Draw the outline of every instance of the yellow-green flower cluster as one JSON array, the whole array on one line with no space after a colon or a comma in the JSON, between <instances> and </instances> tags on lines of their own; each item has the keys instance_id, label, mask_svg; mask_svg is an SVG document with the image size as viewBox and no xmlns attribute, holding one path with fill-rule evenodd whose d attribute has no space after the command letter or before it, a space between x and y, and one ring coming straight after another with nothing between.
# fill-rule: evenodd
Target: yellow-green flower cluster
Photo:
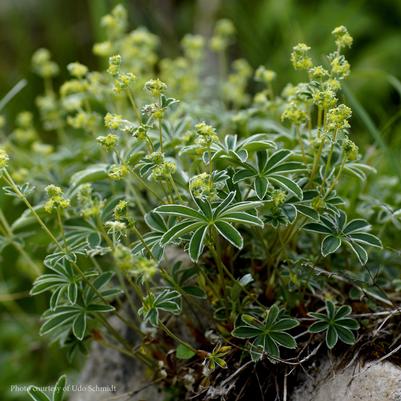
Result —
<instances>
[{"instance_id":1,"label":"yellow-green flower cluster","mask_svg":"<svg viewBox=\"0 0 401 401\"><path fill-rule=\"evenodd\" d=\"M151 280L158 271L157 264L153 259L149 259L143 256L137 256L134 261L134 265L132 269L129 273L138 278L143 282Z\"/></svg>"},{"instance_id":2,"label":"yellow-green flower cluster","mask_svg":"<svg viewBox=\"0 0 401 401\"><path fill-rule=\"evenodd\" d=\"M323 67L320 65L318 66L317 66L310 68L308 72L309 76L310 79L313 80L321 81L329 76L329 72Z\"/></svg>"},{"instance_id":3,"label":"yellow-green flower cluster","mask_svg":"<svg viewBox=\"0 0 401 401\"><path fill-rule=\"evenodd\" d=\"M113 210L114 217L116 221L120 221L126 219L127 219L128 207L128 202L124 200L120 200Z\"/></svg>"},{"instance_id":4,"label":"yellow-green flower cluster","mask_svg":"<svg viewBox=\"0 0 401 401\"><path fill-rule=\"evenodd\" d=\"M107 233L112 235L112 236L117 238L121 236L126 236L127 234L127 227L125 223L124 222L116 221L108 221L104 224L107 229Z\"/></svg>"},{"instance_id":5,"label":"yellow-green flower cluster","mask_svg":"<svg viewBox=\"0 0 401 401\"><path fill-rule=\"evenodd\" d=\"M353 40L353 39L345 26L340 26L335 28L332 32L336 40L335 40L338 50L342 50L341 49L346 47L350 48L352 46Z\"/></svg>"},{"instance_id":6,"label":"yellow-green flower cluster","mask_svg":"<svg viewBox=\"0 0 401 401\"><path fill-rule=\"evenodd\" d=\"M93 197L92 193L93 189L91 184L82 184L79 188L77 195L78 204L81 216L85 219L89 219L100 215L103 209L104 205L104 201L98 198Z\"/></svg>"},{"instance_id":7,"label":"yellow-green flower cluster","mask_svg":"<svg viewBox=\"0 0 401 401\"><path fill-rule=\"evenodd\" d=\"M342 129L346 129L350 127L348 120L352 117L352 110L344 104L341 104L335 108L330 109L327 114L326 121L328 129L334 131Z\"/></svg>"},{"instance_id":8,"label":"yellow-green flower cluster","mask_svg":"<svg viewBox=\"0 0 401 401\"><path fill-rule=\"evenodd\" d=\"M170 177L170 176L176 172L176 164L172 161L165 161L159 165L155 166L152 170L151 178L155 180L158 180Z\"/></svg>"},{"instance_id":9,"label":"yellow-green flower cluster","mask_svg":"<svg viewBox=\"0 0 401 401\"><path fill-rule=\"evenodd\" d=\"M113 150L118 142L118 138L117 135L111 133L105 136L98 136L96 139L96 140L105 150L109 152Z\"/></svg>"},{"instance_id":10,"label":"yellow-green flower cluster","mask_svg":"<svg viewBox=\"0 0 401 401\"><path fill-rule=\"evenodd\" d=\"M230 20L226 19L222 19L217 22L214 31L214 33L210 41L210 47L213 51L218 52L223 52L228 46L231 42L235 34L235 28L233 24Z\"/></svg>"},{"instance_id":11,"label":"yellow-green flower cluster","mask_svg":"<svg viewBox=\"0 0 401 401\"><path fill-rule=\"evenodd\" d=\"M144 86L145 91L146 91L154 97L158 97L167 90L167 85L158 78L156 79L152 79L147 81Z\"/></svg>"},{"instance_id":12,"label":"yellow-green flower cluster","mask_svg":"<svg viewBox=\"0 0 401 401\"><path fill-rule=\"evenodd\" d=\"M106 57L110 55L113 51L113 46L111 42L109 41L105 41L103 42L95 43L93 47L93 53L98 56L102 57Z\"/></svg>"},{"instance_id":13,"label":"yellow-green flower cluster","mask_svg":"<svg viewBox=\"0 0 401 401\"><path fill-rule=\"evenodd\" d=\"M33 115L30 111L25 111L18 114L16 120L16 124L18 128L15 129L12 134L12 138L20 145L27 145L33 142L38 139L38 135L33 125Z\"/></svg>"},{"instance_id":14,"label":"yellow-green flower cluster","mask_svg":"<svg viewBox=\"0 0 401 401\"><path fill-rule=\"evenodd\" d=\"M110 75L114 77L118 76L120 72L121 62L122 60L121 55L117 54L119 55L114 55L109 58L109 66L107 70L107 71Z\"/></svg>"},{"instance_id":15,"label":"yellow-green flower cluster","mask_svg":"<svg viewBox=\"0 0 401 401\"><path fill-rule=\"evenodd\" d=\"M347 160L352 161L356 160L358 157L359 153L359 149L357 145L351 140L347 138L343 141L342 147Z\"/></svg>"},{"instance_id":16,"label":"yellow-green flower cluster","mask_svg":"<svg viewBox=\"0 0 401 401\"><path fill-rule=\"evenodd\" d=\"M127 176L129 171L127 166L124 164L115 164L111 166L108 172L108 176L113 180L117 181L122 179L126 176Z\"/></svg>"},{"instance_id":17,"label":"yellow-green flower cluster","mask_svg":"<svg viewBox=\"0 0 401 401\"><path fill-rule=\"evenodd\" d=\"M337 78L339 79L343 79L349 75L350 73L350 66L348 62L343 55L333 57L329 57L330 61L331 69L332 74Z\"/></svg>"},{"instance_id":18,"label":"yellow-green flower cluster","mask_svg":"<svg viewBox=\"0 0 401 401\"><path fill-rule=\"evenodd\" d=\"M275 207L279 207L283 205L285 202L287 195L285 191L277 189L276 189L272 191L271 196L272 202Z\"/></svg>"},{"instance_id":19,"label":"yellow-green flower cluster","mask_svg":"<svg viewBox=\"0 0 401 401\"><path fill-rule=\"evenodd\" d=\"M146 140L149 127L149 126L145 124L140 124L134 131L133 129L132 135L141 141Z\"/></svg>"},{"instance_id":20,"label":"yellow-green flower cluster","mask_svg":"<svg viewBox=\"0 0 401 401\"><path fill-rule=\"evenodd\" d=\"M63 195L63 192L61 188L57 186L53 185L48 185L45 189L49 198L45 204L44 206L44 210L48 213L50 213L54 210L61 209L65 209L69 207L70 205L70 200L65 198Z\"/></svg>"},{"instance_id":21,"label":"yellow-green flower cluster","mask_svg":"<svg viewBox=\"0 0 401 401\"><path fill-rule=\"evenodd\" d=\"M16 183L24 183L28 180L30 173L28 169L22 167L17 169L12 172L12 177Z\"/></svg>"},{"instance_id":22,"label":"yellow-green flower cluster","mask_svg":"<svg viewBox=\"0 0 401 401\"><path fill-rule=\"evenodd\" d=\"M193 61L198 61L203 58L203 53L205 45L204 39L201 35L197 35L187 34L182 38L181 44L185 57Z\"/></svg>"},{"instance_id":23,"label":"yellow-green flower cluster","mask_svg":"<svg viewBox=\"0 0 401 401\"><path fill-rule=\"evenodd\" d=\"M327 110L335 106L337 100L335 92L329 89L326 89L322 90L317 90L313 92L312 97L313 103L317 106L325 110Z\"/></svg>"},{"instance_id":24,"label":"yellow-green flower cluster","mask_svg":"<svg viewBox=\"0 0 401 401\"><path fill-rule=\"evenodd\" d=\"M160 63L160 75L162 79L168 81L171 92L177 94L182 98L192 96L196 93L200 85L199 76L197 70L201 64L193 62L189 59L184 57L177 57L176 59L164 58Z\"/></svg>"},{"instance_id":25,"label":"yellow-green flower cluster","mask_svg":"<svg viewBox=\"0 0 401 401\"><path fill-rule=\"evenodd\" d=\"M171 161L165 160L164 154L158 151L150 154L145 157L145 160L150 161L154 165L152 169L151 178L157 180L168 178L173 174L174 174L176 170L176 166L175 162Z\"/></svg>"},{"instance_id":26,"label":"yellow-green flower cluster","mask_svg":"<svg viewBox=\"0 0 401 401\"><path fill-rule=\"evenodd\" d=\"M84 129L88 131L92 131L97 128L98 120L98 115L92 112L93 113L81 111L72 116L68 116L67 119L67 123L74 128L79 129Z\"/></svg>"},{"instance_id":27,"label":"yellow-green flower cluster","mask_svg":"<svg viewBox=\"0 0 401 401\"><path fill-rule=\"evenodd\" d=\"M308 114L297 102L293 101L292 101L288 103L281 116L282 121L288 120L292 123L297 126L304 124L308 121Z\"/></svg>"},{"instance_id":28,"label":"yellow-green flower cluster","mask_svg":"<svg viewBox=\"0 0 401 401\"><path fill-rule=\"evenodd\" d=\"M78 62L75 62L68 64L67 67L68 70L71 75L72 76L76 78L81 79L86 75L88 71L88 67Z\"/></svg>"},{"instance_id":29,"label":"yellow-green flower cluster","mask_svg":"<svg viewBox=\"0 0 401 401\"><path fill-rule=\"evenodd\" d=\"M195 125L195 129L197 134L198 134L197 142L201 145L207 148L211 146L212 143L218 141L218 136L217 136L215 128L210 125L209 125L204 122L202 122Z\"/></svg>"},{"instance_id":30,"label":"yellow-green flower cluster","mask_svg":"<svg viewBox=\"0 0 401 401\"><path fill-rule=\"evenodd\" d=\"M115 39L119 37L126 31L127 25L127 12L125 8L121 5L117 5L111 12L111 13L104 16L101 20L101 26L105 28L107 35L109 39Z\"/></svg>"},{"instance_id":31,"label":"yellow-green flower cluster","mask_svg":"<svg viewBox=\"0 0 401 401\"><path fill-rule=\"evenodd\" d=\"M309 70L313 65L312 59L309 55L309 53L310 47L303 43L299 43L299 44L293 47L293 51L291 54L291 61L293 65L293 66L296 70L300 69L301 70Z\"/></svg>"},{"instance_id":32,"label":"yellow-green flower cluster","mask_svg":"<svg viewBox=\"0 0 401 401\"><path fill-rule=\"evenodd\" d=\"M116 130L121 128L123 121L123 120L122 116L117 114L107 113L104 118L104 121L105 127L114 130Z\"/></svg>"},{"instance_id":33,"label":"yellow-green flower cluster","mask_svg":"<svg viewBox=\"0 0 401 401\"><path fill-rule=\"evenodd\" d=\"M124 90L125 90L129 87L131 83L135 81L136 77L133 73L127 72L129 73L120 73L117 77L114 82L114 86L113 91L115 94L119 94Z\"/></svg>"},{"instance_id":34,"label":"yellow-green flower cluster","mask_svg":"<svg viewBox=\"0 0 401 401\"><path fill-rule=\"evenodd\" d=\"M88 87L87 83L84 81L77 79L72 79L63 83L60 88L60 95L63 97L69 96L69 95L82 93L86 91Z\"/></svg>"},{"instance_id":35,"label":"yellow-green flower cluster","mask_svg":"<svg viewBox=\"0 0 401 401\"><path fill-rule=\"evenodd\" d=\"M9 159L9 157L6 151L2 148L0 148L0 169L7 167Z\"/></svg>"},{"instance_id":36,"label":"yellow-green flower cluster","mask_svg":"<svg viewBox=\"0 0 401 401\"><path fill-rule=\"evenodd\" d=\"M121 244L116 244L118 245L114 248L113 255L117 267L121 270L125 272L127 272L131 271L134 267L134 256L129 248Z\"/></svg>"},{"instance_id":37,"label":"yellow-green flower cluster","mask_svg":"<svg viewBox=\"0 0 401 401\"><path fill-rule=\"evenodd\" d=\"M32 145L32 151L42 156L47 156L54 152L54 148L52 145L39 142L34 142Z\"/></svg>"},{"instance_id":38,"label":"yellow-green flower cluster","mask_svg":"<svg viewBox=\"0 0 401 401\"><path fill-rule=\"evenodd\" d=\"M239 107L249 102L249 96L246 92L248 80L252 75L252 68L246 60L242 59L238 59L233 62L233 73L229 74L227 81L223 84L223 95L226 101L230 102Z\"/></svg>"},{"instance_id":39,"label":"yellow-green flower cluster","mask_svg":"<svg viewBox=\"0 0 401 401\"><path fill-rule=\"evenodd\" d=\"M216 189L213 181L211 178L210 174L206 173L202 173L195 176L191 179L189 183L189 187L190 191L194 197L199 198L207 198L212 201L216 196Z\"/></svg>"},{"instance_id":40,"label":"yellow-green flower cluster","mask_svg":"<svg viewBox=\"0 0 401 401\"><path fill-rule=\"evenodd\" d=\"M47 49L41 48L34 53L32 57L32 65L35 72L39 75L44 78L49 78L54 76L59 73L59 68L57 64L51 60L51 56L49 51Z\"/></svg>"},{"instance_id":41,"label":"yellow-green flower cluster","mask_svg":"<svg viewBox=\"0 0 401 401\"><path fill-rule=\"evenodd\" d=\"M271 83L272 81L276 79L277 73L272 70L267 69L263 66L259 66L255 72L255 80L267 84Z\"/></svg>"}]
</instances>

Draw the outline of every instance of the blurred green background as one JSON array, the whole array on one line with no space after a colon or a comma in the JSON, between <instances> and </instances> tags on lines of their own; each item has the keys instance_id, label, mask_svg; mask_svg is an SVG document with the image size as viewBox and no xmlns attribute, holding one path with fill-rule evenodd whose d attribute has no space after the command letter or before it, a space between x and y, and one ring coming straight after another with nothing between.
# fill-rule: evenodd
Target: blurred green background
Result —
<instances>
[{"instance_id":1,"label":"blurred green background","mask_svg":"<svg viewBox=\"0 0 401 401\"><path fill-rule=\"evenodd\" d=\"M159 0L0 0L0 100L21 78L26 78L29 84L12 100L2 112L7 119L7 129L12 130L14 118L18 111L32 109L36 94L42 90L40 79L32 74L30 64L31 54L39 47L47 47L52 53L54 59L61 67L76 59L92 68L99 68L99 61L92 54L92 44L104 38L98 22L115 5L122 2L128 9L132 28L142 24L162 37L162 54L171 57L179 54L179 40L187 32L210 34L215 20L224 17L232 19L238 31L236 45L230 50L232 58L245 57L254 67L263 64L278 72L278 87L297 78L289 62L291 47L302 40L311 46L316 59L333 49L331 31L336 25L346 25L354 39L354 47L347 53L353 70L348 83L348 102L353 108L354 140L363 146L375 143L384 150L382 158L393 161L382 168L389 173L399 173L401 133L400 115L401 76L401 0ZM53 383L61 371L74 371L57 347L50 346L37 335L39 325L38 318L47 300L26 298L31 284L31 277L17 269L16 253L7 247L0 264L0 399L5 400L27 399L24 394L9 391L9 384ZM58 78L60 82L67 77L67 71L63 68ZM10 220L21 211L6 211ZM9 293L15 294L14 300L10 301ZM30 311L30 318L23 310Z\"/></svg>"}]
</instances>

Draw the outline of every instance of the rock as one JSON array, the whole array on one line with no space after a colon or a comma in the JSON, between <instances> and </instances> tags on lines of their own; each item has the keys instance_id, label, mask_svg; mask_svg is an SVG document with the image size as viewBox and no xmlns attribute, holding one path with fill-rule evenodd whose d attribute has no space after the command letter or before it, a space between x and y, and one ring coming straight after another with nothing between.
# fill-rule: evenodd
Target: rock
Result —
<instances>
[{"instance_id":1,"label":"rock","mask_svg":"<svg viewBox=\"0 0 401 401\"><path fill-rule=\"evenodd\" d=\"M144 364L138 361L128 357L116 351L99 345L95 342L92 346L89 356L77 382L71 390L69 401L109 401L118 395L135 392L131 397L121 397L117 400L129 399L131 401L153 401L161 398L161 390L155 385L151 383L151 372L146 372L146 368ZM132 337L132 333L111 319L109 320L117 330L127 338Z\"/></svg>"},{"instance_id":2,"label":"rock","mask_svg":"<svg viewBox=\"0 0 401 401\"><path fill-rule=\"evenodd\" d=\"M401 401L401 369L390 362L382 362L378 363L372 362L365 365L358 363L339 371L334 371L330 363L327 361L320 367L315 375L307 378L303 384L296 389L291 398L291 401L381 401Z\"/></svg>"},{"instance_id":3,"label":"rock","mask_svg":"<svg viewBox=\"0 0 401 401\"><path fill-rule=\"evenodd\" d=\"M154 401L162 398L161 391L157 386L151 384L151 377L153 372L147 372L144 364L138 361L128 357L114 350L106 348L96 343L93 343L88 358L75 386L70 393L70 401L110 401L114 396L132 392L137 392L137 394L125 397L131 401ZM167 264L172 264L179 261L185 265L190 263L189 257L184 251L169 246L166 251ZM136 339L134 333L116 318L110 318L109 322L118 332L132 344L136 344ZM129 313L129 306L125 305L126 313ZM118 401L126 399L124 398L118 398Z\"/></svg>"}]
</instances>

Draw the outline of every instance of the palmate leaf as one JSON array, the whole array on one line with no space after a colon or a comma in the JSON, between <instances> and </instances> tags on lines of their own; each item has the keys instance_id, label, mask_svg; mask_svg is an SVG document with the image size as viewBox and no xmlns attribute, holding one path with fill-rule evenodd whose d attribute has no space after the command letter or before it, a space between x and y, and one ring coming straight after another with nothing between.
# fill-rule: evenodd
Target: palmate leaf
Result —
<instances>
[{"instance_id":1,"label":"palmate leaf","mask_svg":"<svg viewBox=\"0 0 401 401\"><path fill-rule=\"evenodd\" d=\"M349 247L357 257L361 264L364 265L368 262L368 255L364 246L369 246L381 248L382 244L379 238L372 234L367 232L370 228L369 224L366 220L360 219L353 220L347 223L347 215L340 209L337 215L325 217L321 216L321 221L307 224L303 226L304 230L326 235L323 239L321 247L321 253L324 257L334 252L344 243Z\"/></svg>"},{"instance_id":2,"label":"palmate leaf","mask_svg":"<svg viewBox=\"0 0 401 401\"><path fill-rule=\"evenodd\" d=\"M231 192L220 202L212 204L208 201L193 197L194 202L198 206L197 210L187 206L177 205L163 205L155 209L154 213L176 216L185 219L181 222L170 228L163 235L160 240L160 245L164 247L168 244L189 234L191 234L189 242L189 255L192 261L197 261L203 252L205 241L208 234L214 229L224 238L234 246L240 249L243 247L243 239L241 233L232 225L235 223L263 227L263 221L254 214L245 212L248 210L252 210L261 205L261 202L235 202L235 192Z\"/></svg>"},{"instance_id":3,"label":"palmate leaf","mask_svg":"<svg viewBox=\"0 0 401 401\"><path fill-rule=\"evenodd\" d=\"M269 310L265 320L261 322L252 316L248 315L242 315L240 323L238 323L232 332L232 336L243 339L254 339L250 346L250 353L253 360L256 361L260 359L264 353L273 358L278 358L280 354L279 346L291 349L296 348L296 341L294 337L286 332L300 324L296 319L284 316L283 310L280 310L277 305L273 305Z\"/></svg>"},{"instance_id":4,"label":"palmate leaf","mask_svg":"<svg viewBox=\"0 0 401 401\"><path fill-rule=\"evenodd\" d=\"M159 311L161 310L177 315L181 312L182 306L181 294L178 291L170 289L165 289L157 294L150 292L143 300L143 305L138 311L139 316L142 316L145 322L149 322L153 326L157 327L159 320Z\"/></svg>"},{"instance_id":5,"label":"palmate leaf","mask_svg":"<svg viewBox=\"0 0 401 401\"><path fill-rule=\"evenodd\" d=\"M307 329L311 333L316 333L325 332L325 339L327 347L331 350L336 345L339 339L346 344L353 345L355 342L355 337L352 330L359 330L359 325L356 320L349 317L352 311L351 307L347 305L343 305L338 308L330 301L326 301L325 308L326 306L326 314L311 312L307 314L317 320Z\"/></svg>"},{"instance_id":6,"label":"palmate leaf","mask_svg":"<svg viewBox=\"0 0 401 401\"><path fill-rule=\"evenodd\" d=\"M27 392L33 401L62 401L63 399L64 394L64 390L66 386L66 376L62 375L58 380L54 387L51 399L42 391L38 388L34 386L29 386Z\"/></svg>"},{"instance_id":7,"label":"palmate leaf","mask_svg":"<svg viewBox=\"0 0 401 401\"><path fill-rule=\"evenodd\" d=\"M265 199L269 185L274 185L282 188L295 196L299 199L302 199L302 191L298 184L293 180L283 175L284 174L292 173L304 170L306 168L302 163L294 161L286 161L292 154L292 152L288 150L282 149L275 152L269 158L267 151L259 151L257 154L257 160L256 167L248 163L242 163L242 168L235 173L233 177L233 182L236 183L250 178L254 179L253 184L255 192L259 199Z\"/></svg>"},{"instance_id":8,"label":"palmate leaf","mask_svg":"<svg viewBox=\"0 0 401 401\"><path fill-rule=\"evenodd\" d=\"M223 143L213 143L211 160L222 158L223 159L230 159L234 162L245 162L248 157L248 152L262 151L263 150L276 147L275 143L269 139L268 134L255 134L243 140L238 141L237 135L226 135ZM208 156L208 151L203 154Z\"/></svg>"}]
</instances>

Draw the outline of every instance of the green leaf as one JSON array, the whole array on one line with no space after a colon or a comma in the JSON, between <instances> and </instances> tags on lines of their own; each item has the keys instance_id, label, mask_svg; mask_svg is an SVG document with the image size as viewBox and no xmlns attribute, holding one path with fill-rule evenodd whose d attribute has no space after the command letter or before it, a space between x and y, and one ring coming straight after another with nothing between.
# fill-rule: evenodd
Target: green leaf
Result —
<instances>
[{"instance_id":1,"label":"green leaf","mask_svg":"<svg viewBox=\"0 0 401 401\"><path fill-rule=\"evenodd\" d=\"M96 164L91 166L90 166L83 170L79 171L72 175L70 182L71 182L72 186L77 186L81 184L89 182L93 182L105 179L108 177L107 168L108 170L108 164Z\"/></svg>"},{"instance_id":2,"label":"green leaf","mask_svg":"<svg viewBox=\"0 0 401 401\"><path fill-rule=\"evenodd\" d=\"M155 307L159 309L167 311L174 314L178 314L181 310L181 295L176 290L166 289L161 292L161 293L157 295L155 302Z\"/></svg>"},{"instance_id":3,"label":"green leaf","mask_svg":"<svg viewBox=\"0 0 401 401\"><path fill-rule=\"evenodd\" d=\"M181 223L176 225L171 228L161 237L160 243L163 247L164 246L178 238L182 237L182 236L195 230L205 224L201 222L196 222L194 223L190 221L185 221Z\"/></svg>"},{"instance_id":4,"label":"green leaf","mask_svg":"<svg viewBox=\"0 0 401 401\"><path fill-rule=\"evenodd\" d=\"M261 329L255 327L245 326L238 326L232 331L232 335L235 337L244 339L249 338L253 338L261 334Z\"/></svg>"},{"instance_id":5,"label":"green leaf","mask_svg":"<svg viewBox=\"0 0 401 401\"><path fill-rule=\"evenodd\" d=\"M272 327L272 326L276 321L277 317L278 318L280 311L280 310L276 304L273 304L270 308L267 315L266 324L268 327Z\"/></svg>"},{"instance_id":6,"label":"green leaf","mask_svg":"<svg viewBox=\"0 0 401 401\"><path fill-rule=\"evenodd\" d=\"M268 182L267 178L263 177L257 176L255 180L254 185L255 191L259 199L263 199L265 196L267 192L268 186Z\"/></svg>"},{"instance_id":7,"label":"green leaf","mask_svg":"<svg viewBox=\"0 0 401 401\"><path fill-rule=\"evenodd\" d=\"M352 241L346 241L347 245L351 248L357 257L359 261L362 265L365 265L367 263L368 259L368 255L366 250L360 245L356 242Z\"/></svg>"},{"instance_id":8,"label":"green leaf","mask_svg":"<svg viewBox=\"0 0 401 401\"><path fill-rule=\"evenodd\" d=\"M302 205L296 205L296 207L299 212L307 217L311 218L313 220L319 220L319 216L318 212L314 209L308 206Z\"/></svg>"},{"instance_id":9,"label":"green leaf","mask_svg":"<svg viewBox=\"0 0 401 401\"><path fill-rule=\"evenodd\" d=\"M199 258L204 248L204 241L208 230L208 226L202 226L195 231L191 238L189 246L189 254L192 261L196 262Z\"/></svg>"},{"instance_id":10,"label":"green leaf","mask_svg":"<svg viewBox=\"0 0 401 401\"><path fill-rule=\"evenodd\" d=\"M296 161L292 162L289 162L283 163L269 170L269 175L274 174L281 173L285 173L305 170L305 164L304 164L300 162L294 162Z\"/></svg>"},{"instance_id":11,"label":"green leaf","mask_svg":"<svg viewBox=\"0 0 401 401\"><path fill-rule=\"evenodd\" d=\"M330 254L335 252L341 245L341 240L337 237L331 235L324 238L321 247L321 252L324 257L325 257Z\"/></svg>"},{"instance_id":12,"label":"green leaf","mask_svg":"<svg viewBox=\"0 0 401 401\"><path fill-rule=\"evenodd\" d=\"M264 335L264 343L265 353L266 351L268 355L275 358L278 358L280 355L279 349L276 342L270 337L266 335L265 337Z\"/></svg>"},{"instance_id":13,"label":"green leaf","mask_svg":"<svg viewBox=\"0 0 401 401\"><path fill-rule=\"evenodd\" d=\"M80 313L75 319L73 323L73 328L72 326L74 336L78 339L82 341L85 335L86 331L86 313Z\"/></svg>"},{"instance_id":14,"label":"green leaf","mask_svg":"<svg viewBox=\"0 0 401 401\"><path fill-rule=\"evenodd\" d=\"M269 176L269 180L275 183L294 195L299 199L302 199L303 195L302 191L298 184L286 177L279 175L271 175L273 176Z\"/></svg>"},{"instance_id":15,"label":"green leaf","mask_svg":"<svg viewBox=\"0 0 401 401\"><path fill-rule=\"evenodd\" d=\"M336 329L331 325L330 324L326 333L326 343L329 349L332 349L336 344L338 340L338 335Z\"/></svg>"},{"instance_id":16,"label":"green leaf","mask_svg":"<svg viewBox=\"0 0 401 401\"><path fill-rule=\"evenodd\" d=\"M234 212L230 213L224 214L224 221L229 222L241 223L260 226L261 227L265 226L264 225L263 221L259 218L255 216L245 212Z\"/></svg>"},{"instance_id":17,"label":"green leaf","mask_svg":"<svg viewBox=\"0 0 401 401\"><path fill-rule=\"evenodd\" d=\"M41 326L39 334L42 335L48 334L56 329L61 326L66 325L73 321L77 314L77 311L74 311L59 313L52 314L51 317Z\"/></svg>"},{"instance_id":18,"label":"green leaf","mask_svg":"<svg viewBox=\"0 0 401 401\"><path fill-rule=\"evenodd\" d=\"M314 323L308 328L308 332L313 333L318 333L327 330L328 326L328 323L324 321L319 321Z\"/></svg>"},{"instance_id":19,"label":"green leaf","mask_svg":"<svg viewBox=\"0 0 401 401\"><path fill-rule=\"evenodd\" d=\"M271 332L270 335L273 340L280 345L286 348L293 349L295 349L297 345L295 340L294 337L287 333L283 332Z\"/></svg>"},{"instance_id":20,"label":"green leaf","mask_svg":"<svg viewBox=\"0 0 401 401\"><path fill-rule=\"evenodd\" d=\"M290 156L292 152L290 150L282 149L283 150L279 150L272 154L270 158L269 158L265 167L264 172L268 172L279 164L283 162Z\"/></svg>"},{"instance_id":21,"label":"green leaf","mask_svg":"<svg viewBox=\"0 0 401 401\"><path fill-rule=\"evenodd\" d=\"M68 286L68 290L67 292L69 301L73 304L75 304L77 300L78 292L78 285L75 283L70 283Z\"/></svg>"},{"instance_id":22,"label":"green leaf","mask_svg":"<svg viewBox=\"0 0 401 401\"><path fill-rule=\"evenodd\" d=\"M339 308L338 308L335 314L335 318L336 320L339 319L343 318L343 317L348 315L352 312L352 308L348 305L343 305Z\"/></svg>"},{"instance_id":23,"label":"green leaf","mask_svg":"<svg viewBox=\"0 0 401 401\"><path fill-rule=\"evenodd\" d=\"M192 358L192 357L196 355L196 353L192 350L183 344L179 344L176 349L176 355L177 359L187 360Z\"/></svg>"},{"instance_id":24,"label":"green leaf","mask_svg":"<svg viewBox=\"0 0 401 401\"><path fill-rule=\"evenodd\" d=\"M289 318L284 318L274 323L271 327L271 329L275 331L281 331L288 330L295 327L299 325L299 321L295 319Z\"/></svg>"},{"instance_id":25,"label":"green leaf","mask_svg":"<svg viewBox=\"0 0 401 401\"><path fill-rule=\"evenodd\" d=\"M370 228L370 224L365 220L361 219L357 219L353 220L348 223L343 231L344 234L349 234L363 230L367 230Z\"/></svg>"},{"instance_id":26,"label":"green leaf","mask_svg":"<svg viewBox=\"0 0 401 401\"><path fill-rule=\"evenodd\" d=\"M216 217L221 213L223 213L233 201L235 198L236 193L233 191L229 193L223 200L214 210L213 216Z\"/></svg>"},{"instance_id":27,"label":"green leaf","mask_svg":"<svg viewBox=\"0 0 401 401\"><path fill-rule=\"evenodd\" d=\"M248 170L240 170L236 172L233 176L232 180L234 184L235 184L248 178L249 178L253 177L257 175L257 172L252 168Z\"/></svg>"},{"instance_id":28,"label":"green leaf","mask_svg":"<svg viewBox=\"0 0 401 401\"><path fill-rule=\"evenodd\" d=\"M44 393L36 387L32 386L30 386L27 391L32 400L37 401L50 401L46 394Z\"/></svg>"},{"instance_id":29,"label":"green leaf","mask_svg":"<svg viewBox=\"0 0 401 401\"><path fill-rule=\"evenodd\" d=\"M203 299L206 298L206 294L205 293L201 288L193 286L185 286L181 288L184 292L194 297Z\"/></svg>"},{"instance_id":30,"label":"green leaf","mask_svg":"<svg viewBox=\"0 0 401 401\"><path fill-rule=\"evenodd\" d=\"M375 247L382 248L382 244L379 238L372 234L368 233L354 233L350 235L353 241L355 241L368 245Z\"/></svg>"},{"instance_id":31,"label":"green leaf","mask_svg":"<svg viewBox=\"0 0 401 401\"><path fill-rule=\"evenodd\" d=\"M205 219L203 215L197 211L187 206L179 205L173 204L175 205L164 205L157 207L154 211L154 212L182 217L186 217L193 218L199 220L205 221Z\"/></svg>"},{"instance_id":32,"label":"green leaf","mask_svg":"<svg viewBox=\"0 0 401 401\"><path fill-rule=\"evenodd\" d=\"M89 312L96 313L106 313L114 311L116 309L112 305L104 304L91 303L91 304L87 306L86 310Z\"/></svg>"},{"instance_id":33,"label":"green leaf","mask_svg":"<svg viewBox=\"0 0 401 401\"><path fill-rule=\"evenodd\" d=\"M106 286L110 281L113 278L114 274L113 272L104 272L101 274L94 280L93 285L97 290L99 290Z\"/></svg>"},{"instance_id":34,"label":"green leaf","mask_svg":"<svg viewBox=\"0 0 401 401\"><path fill-rule=\"evenodd\" d=\"M336 325L336 329L339 339L346 344L353 345L355 342L355 337L351 330L350 330L347 328L342 326Z\"/></svg>"},{"instance_id":35,"label":"green leaf","mask_svg":"<svg viewBox=\"0 0 401 401\"><path fill-rule=\"evenodd\" d=\"M322 224L318 223L308 223L303 226L303 230L304 229L308 231L314 232L322 234L331 234L332 232L328 227Z\"/></svg>"},{"instance_id":36,"label":"green leaf","mask_svg":"<svg viewBox=\"0 0 401 401\"><path fill-rule=\"evenodd\" d=\"M64 375L62 375L58 380L54 387L52 401L62 401L64 393L64 389L66 384L66 376Z\"/></svg>"},{"instance_id":37,"label":"green leaf","mask_svg":"<svg viewBox=\"0 0 401 401\"><path fill-rule=\"evenodd\" d=\"M332 301L327 300L325 303L326 310L327 312L327 316L329 320L332 320L335 316L335 306Z\"/></svg>"},{"instance_id":38,"label":"green leaf","mask_svg":"<svg viewBox=\"0 0 401 401\"><path fill-rule=\"evenodd\" d=\"M360 325L359 324L355 319L351 318L339 318L341 319L336 319L336 324L338 325L342 325L340 326L345 327L352 330L356 330L359 329Z\"/></svg>"},{"instance_id":39,"label":"green leaf","mask_svg":"<svg viewBox=\"0 0 401 401\"><path fill-rule=\"evenodd\" d=\"M218 221L214 224L219 233L228 241L237 248L242 249L243 245L243 239L241 235L238 230L233 227L232 225L223 221Z\"/></svg>"}]
</instances>

